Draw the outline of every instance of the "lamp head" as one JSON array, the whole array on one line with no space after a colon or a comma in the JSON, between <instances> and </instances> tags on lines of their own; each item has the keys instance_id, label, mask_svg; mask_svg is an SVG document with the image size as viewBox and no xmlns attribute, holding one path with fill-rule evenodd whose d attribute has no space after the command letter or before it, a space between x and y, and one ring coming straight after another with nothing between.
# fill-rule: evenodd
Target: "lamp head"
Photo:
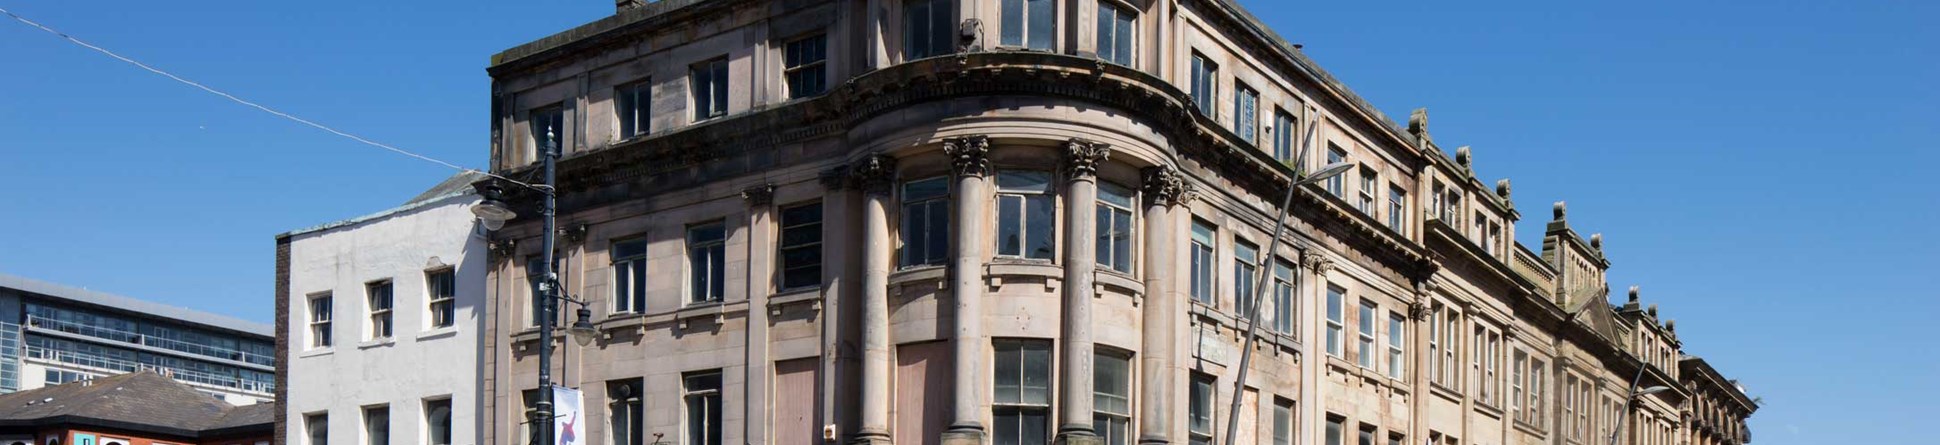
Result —
<instances>
[{"instance_id":1,"label":"lamp head","mask_svg":"<svg viewBox=\"0 0 1940 445\"><path fill-rule=\"evenodd\" d=\"M1353 167L1353 164L1345 162L1339 162L1327 165L1299 179L1296 185L1301 185L1321 182L1344 173Z\"/></svg>"},{"instance_id":2,"label":"lamp head","mask_svg":"<svg viewBox=\"0 0 1940 445\"><path fill-rule=\"evenodd\" d=\"M472 213L479 218L486 228L490 230L497 230L503 227L506 222L517 217L516 212L512 211L504 202L493 199L487 199L471 207Z\"/></svg>"},{"instance_id":3,"label":"lamp head","mask_svg":"<svg viewBox=\"0 0 1940 445\"><path fill-rule=\"evenodd\" d=\"M591 312L589 309L582 307L577 310L577 319L571 326L568 331L569 335L573 337L576 343L583 347L591 344L597 335L597 330L590 320Z\"/></svg>"}]
</instances>

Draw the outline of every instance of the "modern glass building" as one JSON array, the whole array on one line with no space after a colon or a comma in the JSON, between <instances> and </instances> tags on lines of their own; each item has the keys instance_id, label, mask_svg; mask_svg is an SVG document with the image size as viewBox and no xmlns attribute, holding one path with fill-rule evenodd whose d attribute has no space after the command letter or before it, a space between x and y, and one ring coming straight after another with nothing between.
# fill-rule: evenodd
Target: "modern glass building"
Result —
<instances>
[{"instance_id":1,"label":"modern glass building","mask_svg":"<svg viewBox=\"0 0 1940 445\"><path fill-rule=\"evenodd\" d=\"M271 326L98 292L0 274L0 392L10 392L143 370L158 372L227 402L240 405L271 401L274 387L274 340Z\"/></svg>"}]
</instances>

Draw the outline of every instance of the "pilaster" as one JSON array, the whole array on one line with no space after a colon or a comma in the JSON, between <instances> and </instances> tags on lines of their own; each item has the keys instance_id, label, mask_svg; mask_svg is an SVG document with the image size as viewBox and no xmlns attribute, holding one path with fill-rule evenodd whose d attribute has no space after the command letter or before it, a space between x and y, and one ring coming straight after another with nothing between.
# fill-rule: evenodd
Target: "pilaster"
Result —
<instances>
[{"instance_id":1,"label":"pilaster","mask_svg":"<svg viewBox=\"0 0 1940 445\"><path fill-rule=\"evenodd\" d=\"M768 429L765 421L773 404L770 397L772 371L768 348L770 344L767 304L768 297L773 294L773 247L763 241L773 239L774 218L773 195L776 188L772 183L745 188L741 195L748 206L748 225L746 246L747 272L744 298L749 304L745 352L745 373L743 389L746 396L744 423L744 436L748 443L766 443Z\"/></svg>"}]
</instances>

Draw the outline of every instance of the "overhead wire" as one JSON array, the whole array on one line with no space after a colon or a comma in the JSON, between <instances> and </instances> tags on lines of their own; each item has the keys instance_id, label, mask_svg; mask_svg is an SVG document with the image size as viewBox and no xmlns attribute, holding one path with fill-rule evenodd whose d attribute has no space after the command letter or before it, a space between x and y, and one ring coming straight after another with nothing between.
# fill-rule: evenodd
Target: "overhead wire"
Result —
<instances>
[{"instance_id":1,"label":"overhead wire","mask_svg":"<svg viewBox=\"0 0 1940 445\"><path fill-rule=\"evenodd\" d=\"M533 189L546 190L545 186L532 184L496 174L459 165L372 140L262 105L185 78L81 40L68 34L24 17L4 8L0 8L0 14L4 14L17 21L54 35L72 43L181 83L221 97L233 102L282 118L353 140L363 144L383 149L464 172L479 174Z\"/></svg>"}]
</instances>

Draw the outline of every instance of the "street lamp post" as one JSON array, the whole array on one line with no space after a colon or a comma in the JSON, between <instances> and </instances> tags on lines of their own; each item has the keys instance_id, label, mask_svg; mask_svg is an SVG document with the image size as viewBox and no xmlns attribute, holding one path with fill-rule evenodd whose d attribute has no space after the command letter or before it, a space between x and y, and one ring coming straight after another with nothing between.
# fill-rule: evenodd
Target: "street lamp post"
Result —
<instances>
[{"instance_id":1,"label":"street lamp post","mask_svg":"<svg viewBox=\"0 0 1940 445\"><path fill-rule=\"evenodd\" d=\"M1267 278L1271 272L1272 265L1259 268L1247 317L1249 324L1229 411L1225 444L1232 445L1238 429L1238 416L1233 414L1239 411L1248 374L1250 361L1257 335L1261 298L1265 292ZM1273 220L1275 225L1274 232L1266 252L1269 259L1275 255L1285 227L1285 222L1294 198L1301 186L1326 180L1343 173L1351 168L1352 164L1341 162L1327 165L1309 175L1305 175L1297 162L1292 167L1294 173L1283 198L1278 217ZM1305 159L1305 148L1297 159Z\"/></svg>"},{"instance_id":2,"label":"street lamp post","mask_svg":"<svg viewBox=\"0 0 1940 445\"><path fill-rule=\"evenodd\" d=\"M554 248L557 234L555 229L556 191L556 162L559 155L554 140L554 131L548 126L545 138L545 145L541 154L545 182L539 185L520 184L543 194L543 228L542 239L543 271L533 303L539 318L538 390L539 396L532 419L528 419L536 433L532 439L533 444L554 444L552 386L550 369L554 323L553 309L561 300L579 305L576 320L569 332L580 346L591 344L595 330L590 321L590 312L584 301L560 295L554 264ZM492 196L488 197L471 209L488 229L496 230L518 215L508 205Z\"/></svg>"},{"instance_id":3,"label":"street lamp post","mask_svg":"<svg viewBox=\"0 0 1940 445\"><path fill-rule=\"evenodd\" d=\"M1621 434L1625 418L1630 417L1630 412L1635 400L1642 396L1672 389L1665 386L1654 386L1640 390L1636 389L1649 364L1640 358L1638 362L1639 369L1628 388L1628 392L1623 409L1619 414L1615 427L1612 432L1608 444L1616 445L1617 437Z\"/></svg>"}]
</instances>

